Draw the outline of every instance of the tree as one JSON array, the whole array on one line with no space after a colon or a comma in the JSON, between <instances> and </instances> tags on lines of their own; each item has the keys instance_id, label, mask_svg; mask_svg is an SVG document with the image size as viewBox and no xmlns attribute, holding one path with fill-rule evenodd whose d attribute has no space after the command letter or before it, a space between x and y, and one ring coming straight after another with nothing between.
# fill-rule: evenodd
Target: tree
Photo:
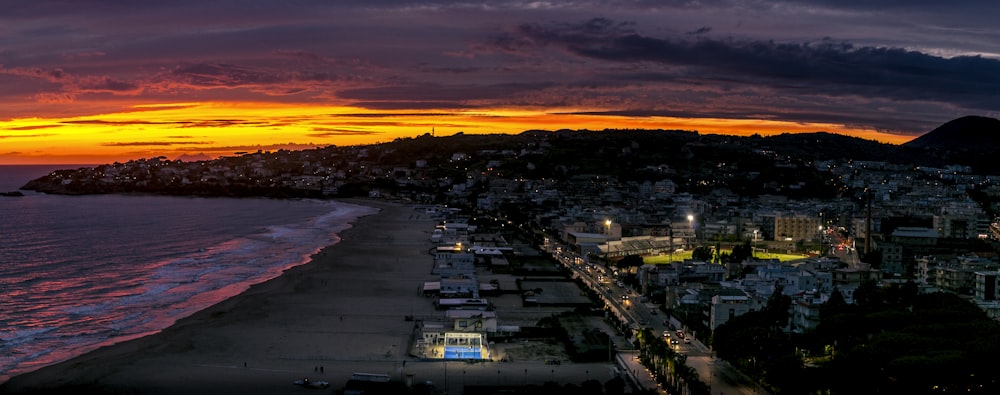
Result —
<instances>
[{"instance_id":1,"label":"tree","mask_svg":"<svg viewBox=\"0 0 1000 395\"><path fill-rule=\"evenodd\" d=\"M708 262L712 261L713 254L710 248L705 246L700 246L695 248L692 252L692 259L700 261Z\"/></svg>"},{"instance_id":2,"label":"tree","mask_svg":"<svg viewBox=\"0 0 1000 395\"><path fill-rule=\"evenodd\" d=\"M642 257L638 255L628 255L616 262L616 266L625 271L630 272L628 273L634 272L633 268L637 268L643 266L644 262Z\"/></svg>"},{"instance_id":3,"label":"tree","mask_svg":"<svg viewBox=\"0 0 1000 395\"><path fill-rule=\"evenodd\" d=\"M605 394L610 395L621 395L625 393L626 382L620 377L617 376L607 381L604 385L604 390Z\"/></svg>"},{"instance_id":4,"label":"tree","mask_svg":"<svg viewBox=\"0 0 1000 395\"><path fill-rule=\"evenodd\" d=\"M777 328L787 328L790 315L791 301L791 297L783 294L783 286L776 284L774 291L770 297L767 304L763 310L770 324Z\"/></svg>"},{"instance_id":5,"label":"tree","mask_svg":"<svg viewBox=\"0 0 1000 395\"><path fill-rule=\"evenodd\" d=\"M742 244L737 245L733 247L730 253L728 258L728 262L735 263L740 263L749 259L752 258L752 248L751 244L749 240L745 240Z\"/></svg>"},{"instance_id":6,"label":"tree","mask_svg":"<svg viewBox=\"0 0 1000 395\"><path fill-rule=\"evenodd\" d=\"M877 308L883 303L880 291L874 281L866 281L858 286L854 293L854 300L856 305L864 309L871 308Z\"/></svg>"}]
</instances>

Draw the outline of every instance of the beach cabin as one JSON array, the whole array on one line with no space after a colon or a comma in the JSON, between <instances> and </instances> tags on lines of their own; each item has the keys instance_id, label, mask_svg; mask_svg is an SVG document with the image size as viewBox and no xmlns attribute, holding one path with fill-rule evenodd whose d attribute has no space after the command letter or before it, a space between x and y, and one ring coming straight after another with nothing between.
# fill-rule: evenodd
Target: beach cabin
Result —
<instances>
[{"instance_id":1,"label":"beach cabin","mask_svg":"<svg viewBox=\"0 0 1000 395\"><path fill-rule=\"evenodd\" d=\"M446 318L453 323L452 329L465 332L483 332L492 333L497 331L497 317L495 311L477 310L465 310L453 309L446 311Z\"/></svg>"},{"instance_id":2,"label":"beach cabin","mask_svg":"<svg viewBox=\"0 0 1000 395\"><path fill-rule=\"evenodd\" d=\"M478 279L464 276L463 277L449 278L442 278L440 281L440 288L439 292L442 298L479 298L478 286L479 284Z\"/></svg>"}]
</instances>

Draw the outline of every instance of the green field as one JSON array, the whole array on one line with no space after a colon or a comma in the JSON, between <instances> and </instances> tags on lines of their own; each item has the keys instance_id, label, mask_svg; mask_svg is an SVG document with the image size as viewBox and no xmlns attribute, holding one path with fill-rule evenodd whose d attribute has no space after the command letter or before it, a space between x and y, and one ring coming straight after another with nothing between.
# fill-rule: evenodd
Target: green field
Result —
<instances>
[{"instance_id":1,"label":"green field","mask_svg":"<svg viewBox=\"0 0 1000 395\"><path fill-rule=\"evenodd\" d=\"M678 262L693 258L692 257L692 251L684 251L671 254L644 256L642 261L647 264L664 264L672 262ZM773 253L763 253L759 252L753 256L760 259L777 259L782 262L806 258L809 257L806 255ZM732 250L723 250L723 253L730 253Z\"/></svg>"}]
</instances>

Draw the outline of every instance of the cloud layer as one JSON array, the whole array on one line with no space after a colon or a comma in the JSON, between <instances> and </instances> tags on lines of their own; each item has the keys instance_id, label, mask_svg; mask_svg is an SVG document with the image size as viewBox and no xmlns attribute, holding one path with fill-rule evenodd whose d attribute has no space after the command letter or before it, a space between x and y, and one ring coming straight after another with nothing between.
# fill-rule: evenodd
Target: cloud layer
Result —
<instances>
[{"instance_id":1,"label":"cloud layer","mask_svg":"<svg viewBox=\"0 0 1000 395\"><path fill-rule=\"evenodd\" d=\"M1000 32L994 25L1000 2L973 0L952 4L938 1L726 0L503 2L433 1L197 1L145 2L8 1L0 18L0 119L81 115L133 111L136 104L191 102L256 102L339 105L418 112L501 108L611 115L777 120L840 124L904 134L920 134L961 115L1000 116ZM312 130L313 137L371 133L342 125Z\"/></svg>"}]
</instances>

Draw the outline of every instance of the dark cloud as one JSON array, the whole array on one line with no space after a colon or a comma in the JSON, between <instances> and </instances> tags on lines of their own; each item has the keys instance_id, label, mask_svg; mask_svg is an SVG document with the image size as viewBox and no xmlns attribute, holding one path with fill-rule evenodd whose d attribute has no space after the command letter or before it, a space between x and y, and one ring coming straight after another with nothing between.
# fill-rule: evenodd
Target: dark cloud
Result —
<instances>
[{"instance_id":1,"label":"dark cloud","mask_svg":"<svg viewBox=\"0 0 1000 395\"><path fill-rule=\"evenodd\" d=\"M339 96L346 99L365 100L411 101L436 101L440 102L455 101L508 98L526 92L534 91L556 85L551 83L535 84L509 83L485 85L467 84L458 85L426 84L350 89L339 92Z\"/></svg>"},{"instance_id":2,"label":"dark cloud","mask_svg":"<svg viewBox=\"0 0 1000 395\"><path fill-rule=\"evenodd\" d=\"M137 125L165 125L174 126L179 128L212 127L214 128L240 125L241 126L267 126L271 124L267 122L233 119L216 119L202 120L180 121L154 121L132 120L114 121L95 119L90 120L78 120L62 121L61 124L80 125L84 124L95 125L124 126ZM169 138L184 138L179 136L172 136Z\"/></svg>"},{"instance_id":3,"label":"dark cloud","mask_svg":"<svg viewBox=\"0 0 1000 395\"><path fill-rule=\"evenodd\" d=\"M77 97L84 94L105 93L110 93L118 95L135 95L143 91L138 85L132 82L104 75L80 76L70 73L61 68L52 68L48 69L39 67L21 68L0 68L0 73L24 78L44 80L52 84L46 87L46 91L38 93L34 96L37 101L45 103L73 103Z\"/></svg>"},{"instance_id":4,"label":"dark cloud","mask_svg":"<svg viewBox=\"0 0 1000 395\"><path fill-rule=\"evenodd\" d=\"M180 145L203 144L211 144L214 142L198 142L192 141L188 142L166 141L140 141L136 142L113 142L103 143L100 145L105 146L119 147L128 146L171 146Z\"/></svg>"},{"instance_id":5,"label":"dark cloud","mask_svg":"<svg viewBox=\"0 0 1000 395\"><path fill-rule=\"evenodd\" d=\"M177 124L177 122L157 122L137 120L121 121L93 120L69 120L60 122L61 124L76 125L84 125L82 124L97 125L125 126L132 125L162 125Z\"/></svg>"},{"instance_id":6,"label":"dark cloud","mask_svg":"<svg viewBox=\"0 0 1000 395\"><path fill-rule=\"evenodd\" d=\"M197 104L172 104L168 105L141 106L131 107L128 112L160 111L171 110L175 110L191 108L197 107Z\"/></svg>"},{"instance_id":7,"label":"dark cloud","mask_svg":"<svg viewBox=\"0 0 1000 395\"><path fill-rule=\"evenodd\" d=\"M258 68L228 64L213 64L202 63L179 66L170 72L169 76L172 81L188 85L204 87L236 87L252 85L266 85L282 83L289 81L291 77L280 72Z\"/></svg>"},{"instance_id":8,"label":"dark cloud","mask_svg":"<svg viewBox=\"0 0 1000 395\"><path fill-rule=\"evenodd\" d=\"M686 34L691 35L697 35L706 34L710 32L711 32L712 28L710 27L702 27L695 30L686 33Z\"/></svg>"},{"instance_id":9,"label":"dark cloud","mask_svg":"<svg viewBox=\"0 0 1000 395\"><path fill-rule=\"evenodd\" d=\"M42 129L57 128L63 126L56 124L48 124L46 125L35 125L15 127L11 127L3 128L5 130L35 130Z\"/></svg>"},{"instance_id":10,"label":"dark cloud","mask_svg":"<svg viewBox=\"0 0 1000 395\"><path fill-rule=\"evenodd\" d=\"M96 77L90 77L79 79L77 82L78 90L88 92L136 92L140 89L137 84L130 82L112 78L105 76L100 76Z\"/></svg>"},{"instance_id":11,"label":"dark cloud","mask_svg":"<svg viewBox=\"0 0 1000 395\"><path fill-rule=\"evenodd\" d=\"M366 130L330 128L312 128L313 133L306 134L307 137L324 138L347 136L357 136L378 135L382 134L382 132Z\"/></svg>"},{"instance_id":12,"label":"dark cloud","mask_svg":"<svg viewBox=\"0 0 1000 395\"><path fill-rule=\"evenodd\" d=\"M269 151L282 149L287 150L298 150L309 149L328 146L328 144L300 143L290 142L289 143L277 144L239 145L217 146L181 147L172 147L170 151L185 152L195 152L228 153L245 151L246 152L254 152L260 150L265 151Z\"/></svg>"},{"instance_id":13,"label":"dark cloud","mask_svg":"<svg viewBox=\"0 0 1000 395\"><path fill-rule=\"evenodd\" d=\"M798 43L701 38L691 39L651 37L636 31L631 25L598 18L577 24L554 25L526 24L519 28L520 37L502 37L497 42L497 46L508 47L510 42L549 48L559 48L578 56L616 63L648 62L668 67L691 68L685 74L697 73L699 78L709 81L762 85L790 93L802 93L810 90L826 94L875 96L899 100L941 100L978 109L995 109L1000 100L1000 60L974 56L942 57L898 48L876 47L857 47L851 43L828 40Z\"/></svg>"},{"instance_id":14,"label":"dark cloud","mask_svg":"<svg viewBox=\"0 0 1000 395\"><path fill-rule=\"evenodd\" d=\"M411 117L442 117L453 116L457 114L444 112L430 113L413 112L407 113L398 113L394 112L392 113L350 113L328 114L325 116L336 118L388 118Z\"/></svg>"},{"instance_id":15,"label":"dark cloud","mask_svg":"<svg viewBox=\"0 0 1000 395\"><path fill-rule=\"evenodd\" d=\"M58 83L66 81L67 76L62 68L46 69L38 67L22 68L6 68L0 67L0 73L17 76L42 79L49 82Z\"/></svg>"},{"instance_id":16,"label":"dark cloud","mask_svg":"<svg viewBox=\"0 0 1000 395\"><path fill-rule=\"evenodd\" d=\"M360 101L347 103L352 107L356 107L377 110L416 110L425 109L429 110L442 109L467 109L478 108L478 106L471 105L459 102L416 100L414 101ZM377 117L388 116L392 116L395 114L389 114L385 115L372 115Z\"/></svg>"},{"instance_id":17,"label":"dark cloud","mask_svg":"<svg viewBox=\"0 0 1000 395\"><path fill-rule=\"evenodd\" d=\"M29 135L0 135L0 139L17 138L30 138L45 137L52 136L52 134L33 134Z\"/></svg>"},{"instance_id":18,"label":"dark cloud","mask_svg":"<svg viewBox=\"0 0 1000 395\"><path fill-rule=\"evenodd\" d=\"M185 128L204 127L209 127L213 128L233 126L242 126L249 125L253 126L266 125L270 124L266 122L241 120L237 119L215 119L213 120L203 120L186 122L185 121L181 127Z\"/></svg>"},{"instance_id":19,"label":"dark cloud","mask_svg":"<svg viewBox=\"0 0 1000 395\"><path fill-rule=\"evenodd\" d=\"M992 0L966 0L947 2L949 1L929 0L881 0L877 1L861 0L784 0L777 3L785 3L812 6L824 6L833 8L848 9L890 9L899 8L944 9L967 8L996 7L996 1Z\"/></svg>"}]
</instances>

